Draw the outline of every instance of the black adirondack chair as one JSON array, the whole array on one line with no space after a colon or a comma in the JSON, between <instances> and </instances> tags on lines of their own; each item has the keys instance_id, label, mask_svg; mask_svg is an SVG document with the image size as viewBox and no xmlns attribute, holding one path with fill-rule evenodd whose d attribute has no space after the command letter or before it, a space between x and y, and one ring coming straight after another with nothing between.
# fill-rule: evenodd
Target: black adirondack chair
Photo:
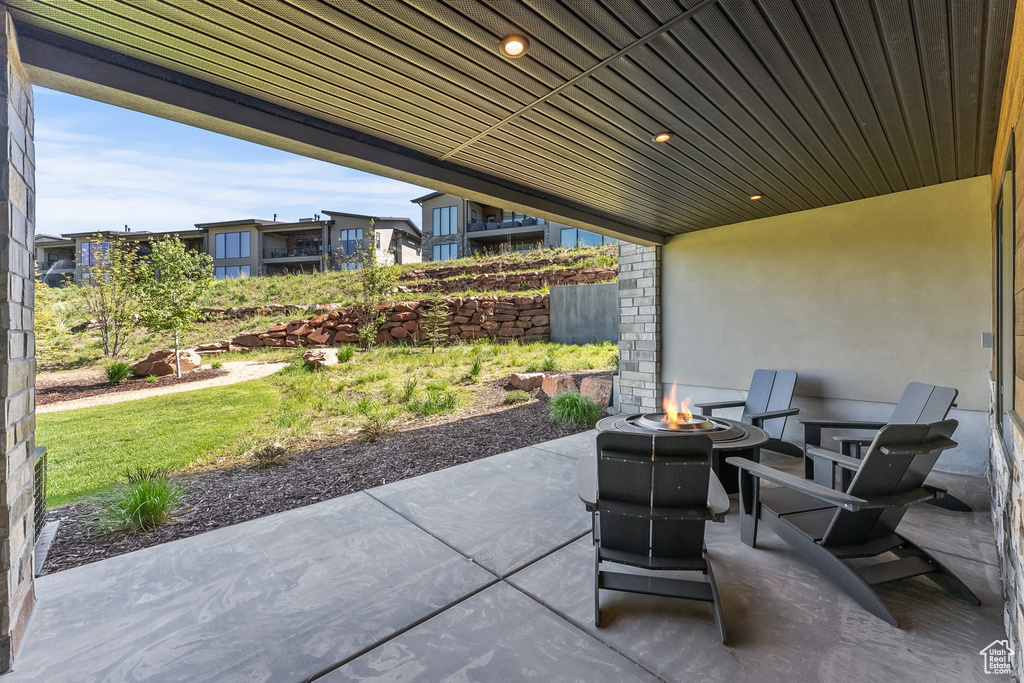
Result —
<instances>
[{"instance_id":1,"label":"black adirondack chair","mask_svg":"<svg viewBox=\"0 0 1024 683\"><path fill-rule=\"evenodd\" d=\"M888 424L926 424L944 420L955 403L958 391L953 388L912 382L908 384L888 421L799 420L804 427L806 449L821 447L822 429L854 431L865 430L876 431ZM822 485L843 490L849 487L853 474L850 470L838 467L827 459L819 458L810 453L805 455L805 476ZM841 454L860 459L864 448L872 442L874 435L868 436L839 435L832 438L839 443ZM970 512L971 508L956 497L948 495L931 503L955 511Z\"/></svg>"},{"instance_id":2,"label":"black adirondack chair","mask_svg":"<svg viewBox=\"0 0 1024 683\"><path fill-rule=\"evenodd\" d=\"M957 444L950 438L957 426L955 419L930 424L914 425L891 424L882 428L873 440L862 460L817 448L819 457L857 472L846 493L740 458L728 459L740 469L740 540L754 548L759 522L764 523L869 612L895 626L899 625L870 586L922 575L967 602L980 606L980 601L964 583L930 554L896 532L908 506L944 495L944 491L923 484L942 451ZM850 560L879 557L891 553L896 559L867 564ZM771 481L780 487L761 489L759 480Z\"/></svg>"},{"instance_id":3,"label":"black adirondack chair","mask_svg":"<svg viewBox=\"0 0 1024 683\"><path fill-rule=\"evenodd\" d=\"M616 433L600 433L597 438L597 465L595 549L595 625L601 627L600 589L613 590L711 602L717 626L724 644L725 634L718 592L704 542L705 524L708 520L723 521L728 502L716 511L708 502L709 482L711 474L712 441L705 435L665 436ZM653 575L660 571L690 571L703 573L703 579L668 578ZM646 570L643 574L615 572L602 567L608 564L628 565Z\"/></svg>"},{"instance_id":4,"label":"black adirondack chair","mask_svg":"<svg viewBox=\"0 0 1024 683\"><path fill-rule=\"evenodd\" d=\"M714 410L743 407L741 422L761 428L768 433L769 441L761 448L795 457L803 457L803 451L799 446L782 440L787 417L799 414L799 408L790 408L798 376L796 372L758 369L754 373L746 399L695 404L694 407L700 409L703 415L711 416ZM723 479L728 475L722 473Z\"/></svg>"}]
</instances>

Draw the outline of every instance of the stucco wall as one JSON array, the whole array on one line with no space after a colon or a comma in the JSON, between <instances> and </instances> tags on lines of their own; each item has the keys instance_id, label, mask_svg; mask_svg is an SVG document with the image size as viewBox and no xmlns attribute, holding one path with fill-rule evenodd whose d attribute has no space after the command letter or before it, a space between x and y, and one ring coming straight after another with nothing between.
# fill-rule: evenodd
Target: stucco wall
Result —
<instances>
[{"instance_id":1,"label":"stucco wall","mask_svg":"<svg viewBox=\"0 0 1024 683\"><path fill-rule=\"evenodd\" d=\"M674 238L665 246L663 260L664 380L711 387L747 388L752 371L760 367L793 369L800 373L799 395L894 403L909 381L958 387L960 409L987 411L990 351L981 347L981 333L991 331L991 258L988 180L986 176L699 232Z\"/></svg>"}]
</instances>

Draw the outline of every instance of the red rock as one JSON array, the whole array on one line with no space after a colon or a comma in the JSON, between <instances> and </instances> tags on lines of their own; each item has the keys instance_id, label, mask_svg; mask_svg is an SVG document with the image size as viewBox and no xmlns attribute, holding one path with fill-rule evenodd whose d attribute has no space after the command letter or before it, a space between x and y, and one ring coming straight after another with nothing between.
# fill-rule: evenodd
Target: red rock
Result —
<instances>
[{"instance_id":1,"label":"red rock","mask_svg":"<svg viewBox=\"0 0 1024 683\"><path fill-rule=\"evenodd\" d=\"M562 374L546 375L542 382L542 390L547 396L552 397L560 393L570 392L575 393L579 392L571 375Z\"/></svg>"},{"instance_id":2,"label":"red rock","mask_svg":"<svg viewBox=\"0 0 1024 683\"><path fill-rule=\"evenodd\" d=\"M285 339L280 337L268 337L263 340L265 346L270 347L283 347L285 344Z\"/></svg>"},{"instance_id":3,"label":"red rock","mask_svg":"<svg viewBox=\"0 0 1024 683\"><path fill-rule=\"evenodd\" d=\"M414 321L410 321L403 323L402 327L410 333L415 333L419 330L419 325Z\"/></svg>"},{"instance_id":4,"label":"red rock","mask_svg":"<svg viewBox=\"0 0 1024 683\"><path fill-rule=\"evenodd\" d=\"M138 362L133 371L136 376L164 376L176 373L175 354L173 350L155 350L144 359ZM193 351L183 350L177 353L182 373L187 372L200 367L202 361L200 356Z\"/></svg>"},{"instance_id":5,"label":"red rock","mask_svg":"<svg viewBox=\"0 0 1024 683\"><path fill-rule=\"evenodd\" d=\"M283 338L287 336L287 333L283 330L280 331L268 332L261 336L264 340L267 338Z\"/></svg>"},{"instance_id":6,"label":"red rock","mask_svg":"<svg viewBox=\"0 0 1024 683\"><path fill-rule=\"evenodd\" d=\"M533 373L513 373L509 380L512 385L518 389L529 391L541 387L545 376L544 372L535 372Z\"/></svg>"},{"instance_id":7,"label":"red rock","mask_svg":"<svg viewBox=\"0 0 1024 683\"><path fill-rule=\"evenodd\" d=\"M485 321L480 324L481 329L488 331L493 331L499 329L500 326L498 322L489 321Z\"/></svg>"},{"instance_id":8,"label":"red rock","mask_svg":"<svg viewBox=\"0 0 1024 683\"><path fill-rule=\"evenodd\" d=\"M593 399L601 406L608 406L610 402L612 389L613 385L612 380L594 377L586 377L581 381L580 388L580 393Z\"/></svg>"},{"instance_id":9,"label":"red rock","mask_svg":"<svg viewBox=\"0 0 1024 683\"><path fill-rule=\"evenodd\" d=\"M532 323L537 326L545 326L549 324L550 319L548 315L538 315L532 318Z\"/></svg>"},{"instance_id":10,"label":"red rock","mask_svg":"<svg viewBox=\"0 0 1024 683\"><path fill-rule=\"evenodd\" d=\"M312 369L317 370L338 364L337 349L312 349L303 353L303 362Z\"/></svg>"},{"instance_id":11,"label":"red rock","mask_svg":"<svg viewBox=\"0 0 1024 683\"><path fill-rule=\"evenodd\" d=\"M312 331L306 338L309 344L327 344L332 335L331 331L327 329L322 328Z\"/></svg>"},{"instance_id":12,"label":"red rock","mask_svg":"<svg viewBox=\"0 0 1024 683\"><path fill-rule=\"evenodd\" d=\"M514 337L523 336L524 330L520 328L510 327L512 328L502 328L498 333L499 337Z\"/></svg>"},{"instance_id":13,"label":"red rock","mask_svg":"<svg viewBox=\"0 0 1024 683\"><path fill-rule=\"evenodd\" d=\"M339 331L335 334L334 343L340 344L341 343L355 343L359 341L358 335L352 332Z\"/></svg>"},{"instance_id":14,"label":"red rock","mask_svg":"<svg viewBox=\"0 0 1024 683\"><path fill-rule=\"evenodd\" d=\"M329 314L322 314L311 319L308 324L314 328L322 326L329 318Z\"/></svg>"},{"instance_id":15,"label":"red rock","mask_svg":"<svg viewBox=\"0 0 1024 683\"><path fill-rule=\"evenodd\" d=\"M270 327L267 331L269 333L286 332L288 325L284 324L281 324Z\"/></svg>"},{"instance_id":16,"label":"red rock","mask_svg":"<svg viewBox=\"0 0 1024 683\"><path fill-rule=\"evenodd\" d=\"M453 323L460 324L467 323L471 320L469 317L457 315L453 317Z\"/></svg>"},{"instance_id":17,"label":"red rock","mask_svg":"<svg viewBox=\"0 0 1024 683\"><path fill-rule=\"evenodd\" d=\"M394 341L393 337L386 331L379 331L375 338L375 343L380 344L388 344Z\"/></svg>"},{"instance_id":18,"label":"red rock","mask_svg":"<svg viewBox=\"0 0 1024 683\"><path fill-rule=\"evenodd\" d=\"M394 322L403 322L407 321L414 320L416 317L415 313L411 312L402 312L393 314L390 319Z\"/></svg>"},{"instance_id":19,"label":"red rock","mask_svg":"<svg viewBox=\"0 0 1024 683\"><path fill-rule=\"evenodd\" d=\"M409 334L407 330L404 327L401 326L391 329L389 333L394 339L402 339L407 338Z\"/></svg>"},{"instance_id":20,"label":"red rock","mask_svg":"<svg viewBox=\"0 0 1024 683\"><path fill-rule=\"evenodd\" d=\"M496 315L489 316L489 320L502 322L506 322L518 320L516 315L498 314L494 314Z\"/></svg>"},{"instance_id":21,"label":"red rock","mask_svg":"<svg viewBox=\"0 0 1024 683\"><path fill-rule=\"evenodd\" d=\"M535 326L527 331L527 336L541 336L546 335L550 333L550 327L544 326Z\"/></svg>"},{"instance_id":22,"label":"red rock","mask_svg":"<svg viewBox=\"0 0 1024 683\"><path fill-rule=\"evenodd\" d=\"M234 337L230 342L235 345L254 348L261 347L264 345L264 341L257 336L252 334L245 334Z\"/></svg>"}]
</instances>

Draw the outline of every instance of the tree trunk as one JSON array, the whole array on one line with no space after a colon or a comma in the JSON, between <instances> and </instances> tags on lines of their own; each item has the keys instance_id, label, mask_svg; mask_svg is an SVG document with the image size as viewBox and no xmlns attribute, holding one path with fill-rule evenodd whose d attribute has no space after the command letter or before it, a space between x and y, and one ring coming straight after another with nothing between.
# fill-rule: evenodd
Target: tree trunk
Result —
<instances>
[{"instance_id":1,"label":"tree trunk","mask_svg":"<svg viewBox=\"0 0 1024 683\"><path fill-rule=\"evenodd\" d=\"M174 344L175 356L176 374L179 379L182 377L180 362L179 349L179 343L178 332L176 329L174 332Z\"/></svg>"}]
</instances>

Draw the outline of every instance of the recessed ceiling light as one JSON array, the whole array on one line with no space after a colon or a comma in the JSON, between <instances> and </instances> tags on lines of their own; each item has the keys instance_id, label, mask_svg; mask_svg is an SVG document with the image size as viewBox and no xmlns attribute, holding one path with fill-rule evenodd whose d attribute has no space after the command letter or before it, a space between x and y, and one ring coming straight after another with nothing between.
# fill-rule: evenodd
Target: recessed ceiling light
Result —
<instances>
[{"instance_id":1,"label":"recessed ceiling light","mask_svg":"<svg viewBox=\"0 0 1024 683\"><path fill-rule=\"evenodd\" d=\"M664 131L655 134L652 138L653 142L663 143L668 141L672 136L670 132Z\"/></svg>"},{"instance_id":2,"label":"recessed ceiling light","mask_svg":"<svg viewBox=\"0 0 1024 683\"><path fill-rule=\"evenodd\" d=\"M507 56L514 58L522 56L527 52L529 45L528 41L524 36L513 35L507 37L501 41L500 46L501 51Z\"/></svg>"},{"instance_id":3,"label":"recessed ceiling light","mask_svg":"<svg viewBox=\"0 0 1024 683\"><path fill-rule=\"evenodd\" d=\"M762 195L760 194L752 194L754 195L750 195L749 199L753 201L756 201L762 199Z\"/></svg>"}]
</instances>

